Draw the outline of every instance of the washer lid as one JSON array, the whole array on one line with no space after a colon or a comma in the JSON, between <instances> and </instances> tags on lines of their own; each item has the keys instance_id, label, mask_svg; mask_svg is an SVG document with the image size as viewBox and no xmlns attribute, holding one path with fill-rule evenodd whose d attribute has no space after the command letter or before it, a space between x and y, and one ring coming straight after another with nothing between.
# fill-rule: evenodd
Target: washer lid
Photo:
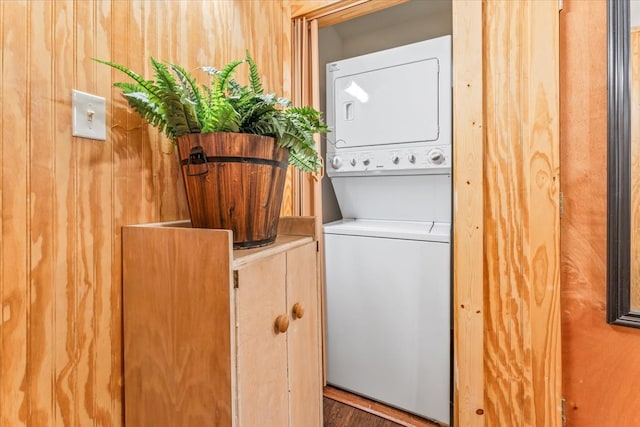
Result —
<instances>
[{"instance_id":1,"label":"washer lid","mask_svg":"<svg viewBox=\"0 0 640 427\"><path fill-rule=\"evenodd\" d=\"M451 223L432 222L392 221L387 221L359 219L345 219L326 224L323 227L325 234L389 238L398 239L427 241L449 243Z\"/></svg>"}]
</instances>

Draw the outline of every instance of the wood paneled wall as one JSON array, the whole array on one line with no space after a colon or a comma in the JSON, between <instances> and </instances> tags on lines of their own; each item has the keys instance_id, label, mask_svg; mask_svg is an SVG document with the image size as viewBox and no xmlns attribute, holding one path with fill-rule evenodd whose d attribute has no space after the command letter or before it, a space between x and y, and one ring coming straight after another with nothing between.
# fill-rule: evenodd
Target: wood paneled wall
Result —
<instances>
[{"instance_id":1,"label":"wood paneled wall","mask_svg":"<svg viewBox=\"0 0 640 427\"><path fill-rule=\"evenodd\" d=\"M180 63L190 70L199 65L222 65L251 51L259 67L267 89L280 93L288 84L283 71L290 55L289 20L281 1L146 1L72 0L38 1L0 1L0 95L0 212L0 425L122 426L121 288L120 227L126 224L187 218L188 214L174 148L130 111L111 82L126 80L124 75L91 61L91 57L114 60L148 74L148 57ZM72 88L106 97L108 134L105 142L71 137L71 92ZM291 212L290 190L283 214Z\"/></svg>"},{"instance_id":2,"label":"wood paneled wall","mask_svg":"<svg viewBox=\"0 0 640 427\"><path fill-rule=\"evenodd\" d=\"M606 287L607 107L607 44L606 1L565 0L561 18L561 160L562 168L561 179L565 205L561 228L562 264L562 328L563 394L566 399L567 415L567 426L640 426L640 394L631 391L637 389L637 380L640 376L640 330L606 324Z\"/></svg>"},{"instance_id":3,"label":"wood paneled wall","mask_svg":"<svg viewBox=\"0 0 640 427\"><path fill-rule=\"evenodd\" d=\"M174 150L129 110L111 84L124 76L91 61L90 57L110 59L148 72L147 57L182 63L188 69L203 64L219 65L243 56L246 47L253 53L269 90L289 92L291 63L291 15L284 1L141 1L86 0L28 1L0 1L0 89L1 95L0 168L0 425L122 426L120 228L125 224L186 218L187 212ZM462 384L462 401L474 425L558 425L556 364L557 300L557 235L550 234L557 225L557 132L554 76L557 71L553 37L538 30L556 22L555 2L486 0L482 2L483 54L483 122L470 124L471 145L479 142L476 134L481 133L484 155L483 184L473 180L471 189L483 186L482 240L484 248L482 269L474 269L463 290L470 291L478 304L476 286L482 286L482 340L465 342L467 355L480 350L486 380ZM106 143L71 137L71 88L107 97L109 131ZM572 22L575 31L586 40L598 32L584 22ZM591 271L603 272L603 266L590 267L586 259L578 257L580 266L572 277ZM478 212L459 217L474 232ZM574 203L590 200L589 209L597 209L599 198L571 198ZM456 202L478 207L471 195L467 201L456 198ZM483 396L485 402L465 401L468 396ZM590 216L581 220L596 222L596 235L602 223ZM585 71L582 63L572 71L577 77ZM459 360L457 372L466 372L465 360ZM581 108L588 108L591 100L579 99ZM585 133L577 132L576 144L585 140ZM482 284L472 274L485 271ZM569 381L585 380L571 371ZM585 153L581 145L571 155ZM474 109L467 118L478 117ZM635 335L626 329L621 335Z\"/></svg>"}]
</instances>

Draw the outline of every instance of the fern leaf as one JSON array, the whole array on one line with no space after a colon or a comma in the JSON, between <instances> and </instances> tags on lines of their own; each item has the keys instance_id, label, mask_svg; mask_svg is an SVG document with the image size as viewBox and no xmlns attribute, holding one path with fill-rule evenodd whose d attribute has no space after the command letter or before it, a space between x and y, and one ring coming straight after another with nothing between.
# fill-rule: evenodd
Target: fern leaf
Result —
<instances>
[{"instance_id":1,"label":"fern leaf","mask_svg":"<svg viewBox=\"0 0 640 427\"><path fill-rule=\"evenodd\" d=\"M277 98L276 103L276 104L283 108L288 108L291 106L291 102L289 99L280 97L282 98Z\"/></svg>"},{"instance_id":2,"label":"fern leaf","mask_svg":"<svg viewBox=\"0 0 640 427\"><path fill-rule=\"evenodd\" d=\"M154 81L147 80L123 65L108 61L92 58L95 61L109 66L122 72L134 80L135 83L125 82L115 83L114 86L120 88L131 107L154 126L158 127L162 125L161 131L165 130L166 120L161 105L161 91Z\"/></svg>"},{"instance_id":3,"label":"fern leaf","mask_svg":"<svg viewBox=\"0 0 640 427\"><path fill-rule=\"evenodd\" d=\"M202 95L198 86L194 78L183 68L179 66L174 64L170 64L171 69L178 79L180 83L183 88L185 98L192 102L200 107L202 99Z\"/></svg>"},{"instance_id":4,"label":"fern leaf","mask_svg":"<svg viewBox=\"0 0 640 427\"><path fill-rule=\"evenodd\" d=\"M118 83L114 83L114 87L116 87L120 89L125 93L131 93L138 92L147 94L147 98L149 98L148 93L140 84L131 82L116 82Z\"/></svg>"},{"instance_id":5,"label":"fern leaf","mask_svg":"<svg viewBox=\"0 0 640 427\"><path fill-rule=\"evenodd\" d=\"M227 103L221 103L219 104L213 105L209 113L210 114L205 120L202 131L203 133L210 132L239 132L238 115L231 105Z\"/></svg>"},{"instance_id":6,"label":"fern leaf","mask_svg":"<svg viewBox=\"0 0 640 427\"><path fill-rule=\"evenodd\" d=\"M306 172L315 172L320 169L322 165L317 157L311 157L302 155L294 150L290 150L289 155L289 164L290 164L299 169Z\"/></svg>"},{"instance_id":7,"label":"fern leaf","mask_svg":"<svg viewBox=\"0 0 640 427\"><path fill-rule=\"evenodd\" d=\"M196 112L203 108L203 98L195 79L185 70L181 67L171 63L171 68L178 79L183 89L183 98L181 101L183 105L185 114L189 128L191 133L199 133L201 130L201 124Z\"/></svg>"},{"instance_id":8,"label":"fern leaf","mask_svg":"<svg viewBox=\"0 0 640 427\"><path fill-rule=\"evenodd\" d=\"M90 58L93 60L100 63L107 65L124 73L134 80L135 82L139 84L142 90L147 92L151 95L156 96L158 95L158 89L152 81L145 80L144 78L123 65L115 63L110 61L106 61L95 58Z\"/></svg>"},{"instance_id":9,"label":"fern leaf","mask_svg":"<svg viewBox=\"0 0 640 427\"><path fill-rule=\"evenodd\" d=\"M247 90L235 80L231 78L229 80L228 78L227 89L228 91L231 96L235 96L240 97L243 91Z\"/></svg>"},{"instance_id":10,"label":"fern leaf","mask_svg":"<svg viewBox=\"0 0 640 427\"><path fill-rule=\"evenodd\" d=\"M250 55L248 49L246 52L246 61L249 66L249 80L251 89L255 94L259 95L263 94L263 88L257 66Z\"/></svg>"},{"instance_id":11,"label":"fern leaf","mask_svg":"<svg viewBox=\"0 0 640 427\"><path fill-rule=\"evenodd\" d=\"M238 66L244 62L240 60L235 60L226 65L220 72L217 79L214 89L214 97L223 96L228 84L231 77L235 71Z\"/></svg>"},{"instance_id":12,"label":"fern leaf","mask_svg":"<svg viewBox=\"0 0 640 427\"><path fill-rule=\"evenodd\" d=\"M179 95L175 93L167 93L165 96L165 104L168 127L173 137L176 137L187 134L191 132L188 119Z\"/></svg>"},{"instance_id":13,"label":"fern leaf","mask_svg":"<svg viewBox=\"0 0 640 427\"><path fill-rule=\"evenodd\" d=\"M128 103L139 115L153 126L157 128L159 132L164 133L172 139L172 135L166 130L166 121L165 116L158 105L149 102L149 98L147 92L129 92L123 94Z\"/></svg>"},{"instance_id":14,"label":"fern leaf","mask_svg":"<svg viewBox=\"0 0 640 427\"><path fill-rule=\"evenodd\" d=\"M200 69L201 69L206 73L211 76L218 76L220 73L220 71L216 68L212 66L201 66Z\"/></svg>"}]
</instances>

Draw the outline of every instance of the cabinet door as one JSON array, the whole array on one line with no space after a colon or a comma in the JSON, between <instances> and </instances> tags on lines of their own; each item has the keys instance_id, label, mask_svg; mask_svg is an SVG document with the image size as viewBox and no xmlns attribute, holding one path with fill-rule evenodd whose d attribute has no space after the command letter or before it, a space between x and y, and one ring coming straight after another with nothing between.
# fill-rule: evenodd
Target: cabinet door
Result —
<instances>
[{"instance_id":1,"label":"cabinet door","mask_svg":"<svg viewBox=\"0 0 640 427\"><path fill-rule=\"evenodd\" d=\"M146 427L164 426L185 427L208 425L230 426L232 418L232 396L230 300L230 234L226 231L179 228L141 227L123 228L123 288L125 416L127 426ZM201 256L191 256L195 251L210 257L203 263Z\"/></svg>"},{"instance_id":2,"label":"cabinet door","mask_svg":"<svg viewBox=\"0 0 640 427\"><path fill-rule=\"evenodd\" d=\"M238 271L238 289L236 289L237 326L237 347L238 409L239 425L243 427L285 426L289 424L288 416L287 351L287 334L276 331L275 322L278 316L287 314L285 290L286 280L286 253L281 253L249 265Z\"/></svg>"},{"instance_id":3,"label":"cabinet door","mask_svg":"<svg viewBox=\"0 0 640 427\"><path fill-rule=\"evenodd\" d=\"M287 305L291 322L288 333L289 357L289 393L291 417L290 422L291 427L321 425L322 391L322 383L321 360L319 295L317 283L316 266L316 243L314 242L287 252ZM301 317L297 317L293 311L298 311Z\"/></svg>"}]
</instances>

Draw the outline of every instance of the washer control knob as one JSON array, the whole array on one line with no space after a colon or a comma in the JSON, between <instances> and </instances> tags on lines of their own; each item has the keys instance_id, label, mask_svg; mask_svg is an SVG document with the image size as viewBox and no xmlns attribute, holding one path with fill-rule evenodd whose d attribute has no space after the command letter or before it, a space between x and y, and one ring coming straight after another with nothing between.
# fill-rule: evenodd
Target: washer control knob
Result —
<instances>
[{"instance_id":1,"label":"washer control knob","mask_svg":"<svg viewBox=\"0 0 640 427\"><path fill-rule=\"evenodd\" d=\"M341 158L339 156L335 156L330 160L330 164L333 169L338 169L342 166L343 162Z\"/></svg>"},{"instance_id":2,"label":"washer control knob","mask_svg":"<svg viewBox=\"0 0 640 427\"><path fill-rule=\"evenodd\" d=\"M364 165L367 166L370 164L370 159L364 159L363 162Z\"/></svg>"},{"instance_id":3,"label":"washer control knob","mask_svg":"<svg viewBox=\"0 0 640 427\"><path fill-rule=\"evenodd\" d=\"M439 149L432 149L428 154L429 161L433 164L434 164L438 165L444 163L445 159L445 155L443 151Z\"/></svg>"},{"instance_id":4,"label":"washer control knob","mask_svg":"<svg viewBox=\"0 0 640 427\"><path fill-rule=\"evenodd\" d=\"M356 160L355 158L352 158L349 163L350 163L351 166L356 166L357 161Z\"/></svg>"},{"instance_id":5,"label":"washer control knob","mask_svg":"<svg viewBox=\"0 0 640 427\"><path fill-rule=\"evenodd\" d=\"M415 154L411 153L412 154L409 154L408 158L409 162L413 164L414 163L416 162L416 158Z\"/></svg>"},{"instance_id":6,"label":"washer control knob","mask_svg":"<svg viewBox=\"0 0 640 427\"><path fill-rule=\"evenodd\" d=\"M393 164L398 164L400 160L399 156L394 154L391 159L391 160Z\"/></svg>"}]
</instances>

